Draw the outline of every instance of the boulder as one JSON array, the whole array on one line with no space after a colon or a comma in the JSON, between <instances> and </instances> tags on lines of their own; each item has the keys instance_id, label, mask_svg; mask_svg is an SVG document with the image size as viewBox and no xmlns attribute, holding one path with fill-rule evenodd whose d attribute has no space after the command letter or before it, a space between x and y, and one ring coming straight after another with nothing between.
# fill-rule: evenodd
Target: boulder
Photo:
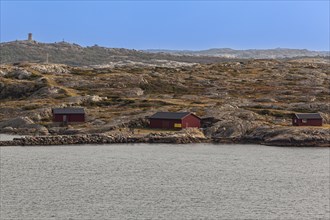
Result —
<instances>
[{"instance_id":1,"label":"boulder","mask_svg":"<svg viewBox=\"0 0 330 220\"><path fill-rule=\"evenodd\" d=\"M37 64L30 67L35 70L36 70L41 73L46 74L64 74L69 73L71 72L69 67L65 65L61 64Z\"/></svg>"},{"instance_id":2,"label":"boulder","mask_svg":"<svg viewBox=\"0 0 330 220\"><path fill-rule=\"evenodd\" d=\"M132 88L128 89L125 93L125 96L128 97L133 97L142 96L144 94L144 90L143 90L140 88Z\"/></svg>"},{"instance_id":3,"label":"boulder","mask_svg":"<svg viewBox=\"0 0 330 220\"><path fill-rule=\"evenodd\" d=\"M74 97L69 97L64 100L70 104L72 104L81 105L83 102L83 96L72 96Z\"/></svg>"},{"instance_id":4,"label":"boulder","mask_svg":"<svg viewBox=\"0 0 330 220\"><path fill-rule=\"evenodd\" d=\"M10 133L14 132L14 128L10 127L5 127L1 130L5 133Z\"/></svg>"},{"instance_id":5,"label":"boulder","mask_svg":"<svg viewBox=\"0 0 330 220\"><path fill-rule=\"evenodd\" d=\"M0 77L3 77L7 75L7 72L3 71L5 70L0 70Z\"/></svg>"},{"instance_id":6,"label":"boulder","mask_svg":"<svg viewBox=\"0 0 330 220\"><path fill-rule=\"evenodd\" d=\"M48 129L50 134L55 135L61 134L65 132L63 131L67 129L66 127L51 127Z\"/></svg>"},{"instance_id":7,"label":"boulder","mask_svg":"<svg viewBox=\"0 0 330 220\"><path fill-rule=\"evenodd\" d=\"M95 119L97 120L94 120L90 123L93 125L102 125L106 124L106 122L100 119Z\"/></svg>"},{"instance_id":8,"label":"boulder","mask_svg":"<svg viewBox=\"0 0 330 220\"><path fill-rule=\"evenodd\" d=\"M48 135L49 133L48 129L44 126L36 124L34 124L26 126L27 134L42 135Z\"/></svg>"},{"instance_id":9,"label":"boulder","mask_svg":"<svg viewBox=\"0 0 330 220\"><path fill-rule=\"evenodd\" d=\"M38 134L47 135L48 133L48 131L46 127L41 125L35 124L33 120L32 120L28 117L18 117L16 118L11 119L1 122L0 123L0 132L4 132L8 131L8 128L16 129L16 132L20 134Z\"/></svg>"},{"instance_id":10,"label":"boulder","mask_svg":"<svg viewBox=\"0 0 330 220\"><path fill-rule=\"evenodd\" d=\"M85 101L88 102L99 102L105 99L106 99L108 98L101 97L97 95L90 96L88 95L86 96L85 97Z\"/></svg>"},{"instance_id":11,"label":"boulder","mask_svg":"<svg viewBox=\"0 0 330 220\"><path fill-rule=\"evenodd\" d=\"M20 80L25 79L29 79L32 74L26 70L24 69L16 69L18 70L14 70L14 71L7 74L8 78L9 77L15 78Z\"/></svg>"},{"instance_id":12,"label":"boulder","mask_svg":"<svg viewBox=\"0 0 330 220\"><path fill-rule=\"evenodd\" d=\"M71 105L80 105L84 103L89 103L87 104L93 103L100 102L104 100L107 100L107 97L101 97L97 95L89 96L91 95L87 95L85 96L75 96L66 98L65 101L69 103Z\"/></svg>"},{"instance_id":13,"label":"boulder","mask_svg":"<svg viewBox=\"0 0 330 220\"><path fill-rule=\"evenodd\" d=\"M1 122L0 123L0 129L5 128L3 127L8 127L17 128L24 127L31 124L35 124L34 123L30 118L26 117L18 117L16 118L11 119Z\"/></svg>"},{"instance_id":14,"label":"boulder","mask_svg":"<svg viewBox=\"0 0 330 220\"><path fill-rule=\"evenodd\" d=\"M238 108L238 107L230 105L225 105L219 108L210 108L205 117L207 125L204 131L206 136L213 139L239 139L246 134L261 124L261 117L254 112Z\"/></svg>"},{"instance_id":15,"label":"boulder","mask_svg":"<svg viewBox=\"0 0 330 220\"><path fill-rule=\"evenodd\" d=\"M50 97L54 97L58 96L59 92L60 93L64 91L60 88L58 87L45 87L41 88L35 92L29 97L34 98L39 98Z\"/></svg>"},{"instance_id":16,"label":"boulder","mask_svg":"<svg viewBox=\"0 0 330 220\"><path fill-rule=\"evenodd\" d=\"M52 113L51 108L41 108L37 109L31 110L25 113L26 115L34 121L50 120L52 117Z\"/></svg>"},{"instance_id":17,"label":"boulder","mask_svg":"<svg viewBox=\"0 0 330 220\"><path fill-rule=\"evenodd\" d=\"M0 99L11 98L20 98L29 96L38 90L43 86L35 83L36 82L30 81L25 81L17 82L19 81L15 81L13 82L0 82Z\"/></svg>"}]
</instances>

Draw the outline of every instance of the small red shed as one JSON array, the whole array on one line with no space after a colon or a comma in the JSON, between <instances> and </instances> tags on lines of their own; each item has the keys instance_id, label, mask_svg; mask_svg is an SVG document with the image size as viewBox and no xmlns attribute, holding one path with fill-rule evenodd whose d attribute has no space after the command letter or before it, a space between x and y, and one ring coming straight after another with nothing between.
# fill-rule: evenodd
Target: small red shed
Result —
<instances>
[{"instance_id":1,"label":"small red shed","mask_svg":"<svg viewBox=\"0 0 330 220\"><path fill-rule=\"evenodd\" d=\"M171 129L179 129L192 127L196 128L200 128L201 124L201 119L197 116L194 114L190 112L158 112L153 115L149 117L150 124L150 128Z\"/></svg>"},{"instance_id":2,"label":"small red shed","mask_svg":"<svg viewBox=\"0 0 330 220\"><path fill-rule=\"evenodd\" d=\"M318 113L297 113L293 115L292 121L292 125L295 126L322 126L322 120L323 120L320 114Z\"/></svg>"},{"instance_id":3,"label":"small red shed","mask_svg":"<svg viewBox=\"0 0 330 220\"><path fill-rule=\"evenodd\" d=\"M80 108L69 107L65 108L54 108L52 109L53 119L54 122L62 122L66 123L75 122L85 122L85 112L84 108Z\"/></svg>"}]
</instances>

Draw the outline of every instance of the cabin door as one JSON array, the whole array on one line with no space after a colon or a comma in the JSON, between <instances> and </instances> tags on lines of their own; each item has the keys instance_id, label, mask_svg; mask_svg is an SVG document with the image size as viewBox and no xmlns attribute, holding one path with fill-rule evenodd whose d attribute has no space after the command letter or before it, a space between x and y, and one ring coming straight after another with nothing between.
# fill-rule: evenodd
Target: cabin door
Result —
<instances>
[{"instance_id":1,"label":"cabin door","mask_svg":"<svg viewBox=\"0 0 330 220\"><path fill-rule=\"evenodd\" d=\"M63 122L67 122L67 115L63 115Z\"/></svg>"}]
</instances>

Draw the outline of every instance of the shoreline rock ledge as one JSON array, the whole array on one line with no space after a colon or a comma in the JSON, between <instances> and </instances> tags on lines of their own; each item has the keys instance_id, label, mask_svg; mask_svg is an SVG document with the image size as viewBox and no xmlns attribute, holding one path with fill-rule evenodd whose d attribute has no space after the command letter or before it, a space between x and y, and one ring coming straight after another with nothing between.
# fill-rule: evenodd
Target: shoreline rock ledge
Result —
<instances>
[{"instance_id":1,"label":"shoreline rock ledge","mask_svg":"<svg viewBox=\"0 0 330 220\"><path fill-rule=\"evenodd\" d=\"M10 141L0 141L0 146L40 146L63 145L72 145L95 144L109 144L132 143L156 143L179 144L202 143L229 144L253 144L273 146L294 147L330 147L330 141L327 139L321 139L313 137L312 138L308 137L304 138L299 137L293 138L289 135L274 135L276 136L264 135L256 136L255 133L239 139L222 138L214 139L207 138L200 136L176 134L166 134L152 133L145 136L132 136L124 134L107 135L103 134L73 135L38 136L30 136L19 138L15 138Z\"/></svg>"},{"instance_id":2,"label":"shoreline rock ledge","mask_svg":"<svg viewBox=\"0 0 330 220\"><path fill-rule=\"evenodd\" d=\"M316 129L305 127L292 127L288 128L278 127L269 127L260 127L254 130L250 133L244 136L241 140L241 142L275 146L302 147L330 147L330 129Z\"/></svg>"},{"instance_id":3,"label":"shoreline rock ledge","mask_svg":"<svg viewBox=\"0 0 330 220\"><path fill-rule=\"evenodd\" d=\"M68 145L91 144L104 144L127 143L160 143L179 144L198 143L207 142L207 138L203 137L191 135L170 135L150 134L146 136L133 136L117 134L113 135L97 134L89 134L87 135L67 135L45 136L30 136L19 138L15 138L11 141L0 141L0 146L35 146L42 145L40 146L55 145Z\"/></svg>"}]
</instances>

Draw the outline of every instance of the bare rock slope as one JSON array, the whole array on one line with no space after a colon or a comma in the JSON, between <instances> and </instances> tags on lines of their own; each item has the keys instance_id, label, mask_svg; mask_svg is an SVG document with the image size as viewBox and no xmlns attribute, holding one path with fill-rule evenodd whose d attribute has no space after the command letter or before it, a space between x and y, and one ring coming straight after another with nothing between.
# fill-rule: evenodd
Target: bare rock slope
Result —
<instances>
[{"instance_id":1,"label":"bare rock slope","mask_svg":"<svg viewBox=\"0 0 330 220\"><path fill-rule=\"evenodd\" d=\"M320 146L329 145L329 120L330 116L329 101L330 70L328 61L320 62L313 60L304 59L291 61L275 60L255 60L235 61L219 63L185 65L170 67L144 65L146 66L111 66L79 67L60 64L47 64L23 63L16 65L0 65L0 132L43 134L92 134L117 132L127 128L129 132L139 131L142 136L153 132L148 129L148 121L146 117L157 111L191 111L202 117L203 131L207 140L222 142L262 143L275 145L306 146ZM51 122L50 108L65 106L82 106L86 108L87 114L87 123L60 127ZM319 112L324 119L324 127L298 128L291 126L291 115L296 112ZM28 116L30 123L23 123L19 126L11 124L11 120L20 120Z\"/></svg>"}]
</instances>

